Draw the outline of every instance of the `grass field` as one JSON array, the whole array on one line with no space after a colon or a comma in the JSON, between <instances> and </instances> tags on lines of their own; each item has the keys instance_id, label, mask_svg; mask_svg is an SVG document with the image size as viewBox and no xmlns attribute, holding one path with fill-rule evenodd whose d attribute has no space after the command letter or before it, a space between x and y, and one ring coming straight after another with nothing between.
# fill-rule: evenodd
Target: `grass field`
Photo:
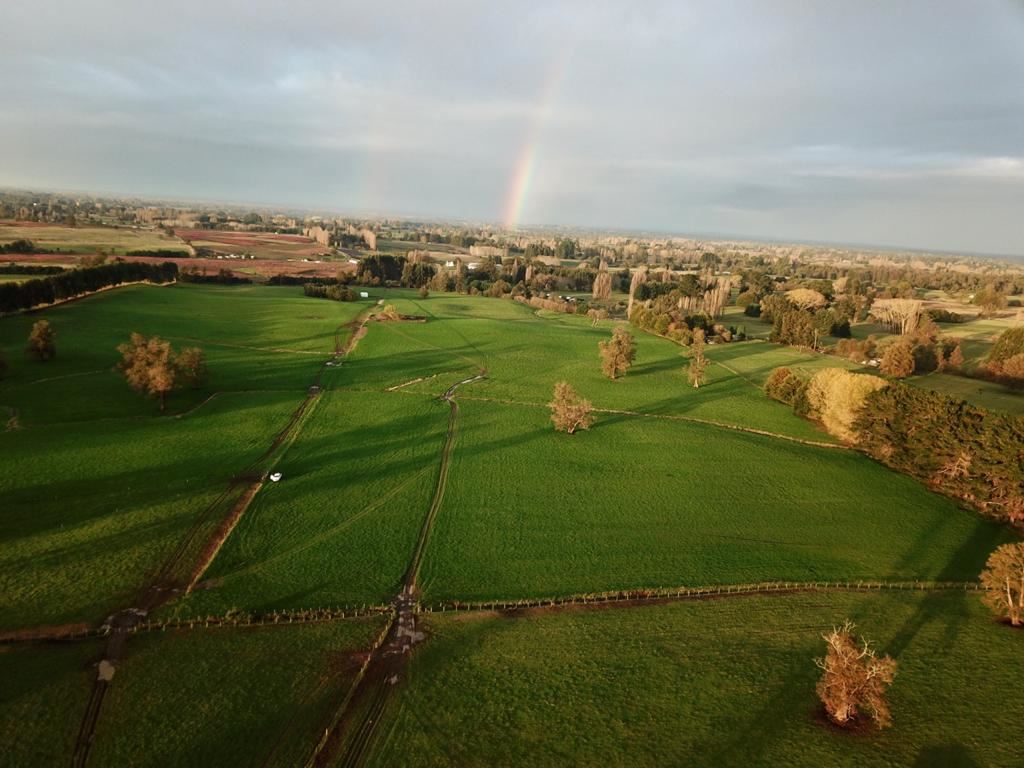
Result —
<instances>
[{"instance_id":1,"label":"grass field","mask_svg":"<svg viewBox=\"0 0 1024 768\"><path fill-rule=\"evenodd\" d=\"M211 587L194 592L177 611L201 615L237 607L264 612L281 608L314 608L342 604L386 602L397 592L436 483L438 457L448 414L447 405L426 397L328 391L314 418L278 467L285 479L260 494L207 574Z\"/></svg>"},{"instance_id":2,"label":"grass field","mask_svg":"<svg viewBox=\"0 0 1024 768\"><path fill-rule=\"evenodd\" d=\"M284 477L258 491L192 592L160 607L160 616L202 617L235 609L256 613L391 601L399 590L438 485L450 409L440 394L484 369L487 377L457 389L458 416L444 496L426 544L419 586L426 602L551 596L617 589L780 580L974 580L991 550L1012 534L850 450L760 391L769 371L784 364L807 373L848 362L756 341L709 347L709 382L696 391L685 382L686 349L639 332L635 367L618 382L602 377L597 348L615 324L536 310L507 300L373 289L368 300L344 303L306 298L299 287L127 286L39 313L0 318L0 348L11 369L1 384L0 479L0 629L99 621L131 604L199 520L199 543L211 540L219 520L202 517L235 477L275 469ZM787 764L938 765L966 755L978 765L1012 765L1014 720L983 708L991 700L1024 714L1012 669L1018 636L990 621L973 594L829 593L508 617L429 614L426 644L412 655L412 678L394 690L372 758L377 764ZM298 765L307 759L382 621L345 621L313 626L200 629L130 635L96 733L92 764ZM0 730L9 764L67 764L102 648L84 643L0 648ZM849 615L902 664L892 696L897 726L881 736L833 733L817 716L813 691L820 632ZM130 390L115 371L116 348L134 330L206 350L211 374L203 388L173 393L166 413ZM594 429L572 436L553 432L546 407L555 381L568 380L597 407ZM426 322L367 322L365 334L343 363L324 367L357 318L381 299ZM23 355L29 328L41 317L57 330L57 359L41 365ZM286 441L275 441L316 380L321 386Z\"/></svg>"},{"instance_id":3,"label":"grass field","mask_svg":"<svg viewBox=\"0 0 1024 768\"><path fill-rule=\"evenodd\" d=\"M73 253L94 253L102 250L108 253L122 255L132 250L188 250L188 246L178 238L171 237L156 229L138 229L126 227L71 227L56 225L35 225L27 226L16 223L2 223L0 227L0 245L21 239L31 240L40 249Z\"/></svg>"},{"instance_id":4,"label":"grass field","mask_svg":"<svg viewBox=\"0 0 1024 768\"><path fill-rule=\"evenodd\" d=\"M534 597L625 588L784 580L847 579L974 579L992 548L1008 537L1002 528L960 510L952 503L852 452L824 449L666 419L605 416L588 432L569 437L551 430L546 409L508 407L471 401L468 387L460 411L460 431L445 503L439 515L423 574L427 599Z\"/></svg>"},{"instance_id":5,"label":"grass field","mask_svg":"<svg viewBox=\"0 0 1024 768\"><path fill-rule=\"evenodd\" d=\"M409 682L400 687L369 763L376 766L595 765L794 766L979 766L1007 768L1021 764L1019 742L1014 736L1024 710L1024 691L1019 683L1020 633L994 624L976 596L900 594L817 594L764 598L753 597L647 607L550 613L512 618L490 614L429 617L430 642L414 657ZM824 652L820 634L848 617L900 665L890 695L895 725L885 732L844 733L826 725L813 689L819 673L812 660Z\"/></svg>"},{"instance_id":6,"label":"grass field","mask_svg":"<svg viewBox=\"0 0 1024 768\"><path fill-rule=\"evenodd\" d=\"M597 343L610 337L614 323L604 322L595 328L586 318L541 312L509 300L440 296L423 301L406 293L390 294L385 300L396 304L400 312L428 317L426 323L371 324L367 335L338 379L338 386L383 389L426 377L426 381L408 386L407 390L440 394L453 382L486 368L488 379L474 384L464 395L530 403L548 403L555 382L568 379L595 407L687 416L777 432L799 438L829 441L828 435L793 415L787 407L764 398L757 380L751 381L718 365L709 368L708 383L697 391L686 384L684 350L671 341L636 332L637 362L626 376L613 382L601 375ZM729 359L725 347L708 352L712 360Z\"/></svg>"},{"instance_id":7,"label":"grass field","mask_svg":"<svg viewBox=\"0 0 1024 768\"><path fill-rule=\"evenodd\" d=\"M131 638L129 654L107 696L90 759L92 765L181 766L302 766L339 700L346 695L362 660L358 652L368 647L382 628L382 619L364 619L317 625L194 630L148 633Z\"/></svg>"},{"instance_id":8,"label":"grass field","mask_svg":"<svg viewBox=\"0 0 1024 768\"><path fill-rule=\"evenodd\" d=\"M64 645L42 646L0 646L0 744L0 766L49 766L70 764L78 729L96 674L95 663L100 656L101 645L98 641Z\"/></svg>"},{"instance_id":9,"label":"grass field","mask_svg":"<svg viewBox=\"0 0 1024 768\"><path fill-rule=\"evenodd\" d=\"M225 488L227 481L265 451L303 398L322 361L334 347L334 329L353 318L364 305L309 300L293 289L132 286L32 315L5 318L0 325L0 340L11 370L0 386L0 406L17 416L18 428L0 432L0 451L7 470L0 479L0 491L10 503L1 519L0 584L7 598L0 608L0 628L39 623L98 620L136 594L198 514ZM196 343L207 351L212 376L204 389L172 394L167 415L160 415L154 402L133 393L112 369L118 357L115 347L133 331L164 334L179 347ZM50 320L57 332L58 357L45 364L30 361L20 352L31 323L42 316Z\"/></svg>"}]
</instances>

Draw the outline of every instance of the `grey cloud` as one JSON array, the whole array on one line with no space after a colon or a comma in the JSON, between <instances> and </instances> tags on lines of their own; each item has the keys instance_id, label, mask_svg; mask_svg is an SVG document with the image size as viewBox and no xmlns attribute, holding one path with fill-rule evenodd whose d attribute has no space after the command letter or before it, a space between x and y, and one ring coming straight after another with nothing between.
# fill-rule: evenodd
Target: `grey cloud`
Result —
<instances>
[{"instance_id":1,"label":"grey cloud","mask_svg":"<svg viewBox=\"0 0 1024 768\"><path fill-rule=\"evenodd\" d=\"M5 148L0 183L315 205L324 209L500 220L525 142L535 141L536 168L523 209L524 223L559 223L821 239L999 252L1024 252L1024 231L1009 214L1024 202L1024 7L1010 0L871 3L735 2L436 2L179 2L174 5L108 0L74 4L52 0L8 0L0 33L0 140Z\"/></svg>"}]
</instances>

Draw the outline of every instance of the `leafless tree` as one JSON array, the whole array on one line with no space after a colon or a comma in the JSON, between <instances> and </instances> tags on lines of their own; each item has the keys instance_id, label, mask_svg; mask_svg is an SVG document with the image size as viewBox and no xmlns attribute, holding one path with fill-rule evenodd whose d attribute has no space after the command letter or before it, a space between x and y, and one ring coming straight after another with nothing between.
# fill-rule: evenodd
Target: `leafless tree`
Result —
<instances>
[{"instance_id":1,"label":"leafless tree","mask_svg":"<svg viewBox=\"0 0 1024 768\"><path fill-rule=\"evenodd\" d=\"M842 626L822 635L828 646L826 657L815 659L816 665L824 672L815 689L831 720L838 725L847 726L863 711L873 720L877 727L884 728L891 724L891 714L885 693L895 677L896 662L888 656L879 658L863 636L858 645L853 636L855 625L848 620Z\"/></svg>"}]
</instances>

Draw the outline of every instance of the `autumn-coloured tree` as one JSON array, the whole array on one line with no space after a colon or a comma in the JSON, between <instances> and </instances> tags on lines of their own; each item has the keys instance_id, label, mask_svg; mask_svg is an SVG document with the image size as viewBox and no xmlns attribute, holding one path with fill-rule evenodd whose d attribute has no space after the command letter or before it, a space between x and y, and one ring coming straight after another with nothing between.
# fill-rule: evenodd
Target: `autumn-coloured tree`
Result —
<instances>
[{"instance_id":1,"label":"autumn-coloured tree","mask_svg":"<svg viewBox=\"0 0 1024 768\"><path fill-rule=\"evenodd\" d=\"M592 407L590 401L581 398L571 385L563 381L555 384L553 398L549 405L551 412L551 418L556 430L572 434L578 429L589 429L592 423Z\"/></svg>"},{"instance_id":2,"label":"autumn-coloured tree","mask_svg":"<svg viewBox=\"0 0 1024 768\"><path fill-rule=\"evenodd\" d=\"M693 337L691 345L691 355L689 365L687 371L687 376L691 385L696 389L705 383L706 379L706 369L708 365L708 361L704 354L705 342L705 334L703 328L696 328L693 332Z\"/></svg>"},{"instance_id":3,"label":"autumn-coloured tree","mask_svg":"<svg viewBox=\"0 0 1024 768\"><path fill-rule=\"evenodd\" d=\"M827 302L826 297L819 292L812 289L804 288L796 288L785 293L785 298L797 307L801 309L813 311L824 307Z\"/></svg>"},{"instance_id":4,"label":"autumn-coloured tree","mask_svg":"<svg viewBox=\"0 0 1024 768\"><path fill-rule=\"evenodd\" d=\"M422 285L419 290L419 295L421 299L425 299L429 297L430 291L427 285Z\"/></svg>"},{"instance_id":5,"label":"autumn-coloured tree","mask_svg":"<svg viewBox=\"0 0 1024 768\"><path fill-rule=\"evenodd\" d=\"M610 273L606 271L600 271L596 276L593 284L592 297L597 300L605 300L611 298L612 286L612 278Z\"/></svg>"},{"instance_id":6,"label":"autumn-coloured tree","mask_svg":"<svg viewBox=\"0 0 1024 768\"><path fill-rule=\"evenodd\" d=\"M631 366L635 358L635 340L631 333L620 325L614 329L611 340L599 342L599 348L602 361L602 371L609 378L614 380L620 375L625 374Z\"/></svg>"},{"instance_id":7,"label":"autumn-coloured tree","mask_svg":"<svg viewBox=\"0 0 1024 768\"><path fill-rule=\"evenodd\" d=\"M912 344L906 340L898 340L885 349L879 368L884 374L899 378L903 378L912 375L915 369L915 361Z\"/></svg>"},{"instance_id":8,"label":"autumn-coloured tree","mask_svg":"<svg viewBox=\"0 0 1024 768\"><path fill-rule=\"evenodd\" d=\"M196 347L182 349L175 359L175 366L178 373L184 381L194 388L201 386L207 378L208 370L204 351Z\"/></svg>"},{"instance_id":9,"label":"autumn-coloured tree","mask_svg":"<svg viewBox=\"0 0 1024 768\"><path fill-rule=\"evenodd\" d=\"M40 320L35 322L28 338L27 352L38 360L44 362L54 358L56 353L55 342L56 333L47 320Z\"/></svg>"},{"instance_id":10,"label":"autumn-coloured tree","mask_svg":"<svg viewBox=\"0 0 1024 768\"><path fill-rule=\"evenodd\" d=\"M123 358L118 367L128 384L137 391L158 398L161 412L165 407L165 396L174 388L178 374L170 342L161 339L157 336L148 338L138 333L131 333L130 342L117 346Z\"/></svg>"},{"instance_id":11,"label":"autumn-coloured tree","mask_svg":"<svg viewBox=\"0 0 1024 768\"><path fill-rule=\"evenodd\" d=\"M838 725L849 726L862 711L869 716L879 729L891 725L891 715L885 693L895 677L896 662L888 656L878 657L868 641L862 637L859 645L852 634L856 626L848 620L840 627L822 635L828 646L826 657L815 659L816 665L824 672L815 689L830 719Z\"/></svg>"},{"instance_id":12,"label":"autumn-coloured tree","mask_svg":"<svg viewBox=\"0 0 1024 768\"><path fill-rule=\"evenodd\" d=\"M854 424L869 395L874 392L887 386L887 382L879 377L865 374L856 374L840 368L825 368L815 374L808 384L806 396L812 415L821 421L829 433L847 442L857 442L857 433Z\"/></svg>"},{"instance_id":13,"label":"autumn-coloured tree","mask_svg":"<svg viewBox=\"0 0 1024 768\"><path fill-rule=\"evenodd\" d=\"M1018 542L1003 545L996 549L988 559L985 570L981 574L981 582L986 591L984 601L998 616L1008 618L1012 626L1021 626L1024 621L1024 542Z\"/></svg>"},{"instance_id":14,"label":"autumn-coloured tree","mask_svg":"<svg viewBox=\"0 0 1024 768\"><path fill-rule=\"evenodd\" d=\"M380 321L397 321L400 319L400 315L395 306L391 304L387 304L377 315L377 319Z\"/></svg>"},{"instance_id":15,"label":"autumn-coloured tree","mask_svg":"<svg viewBox=\"0 0 1024 768\"><path fill-rule=\"evenodd\" d=\"M1005 295L994 286L989 285L974 294L973 303L981 308L981 316L993 316L1006 306L1007 301Z\"/></svg>"},{"instance_id":16,"label":"autumn-coloured tree","mask_svg":"<svg viewBox=\"0 0 1024 768\"><path fill-rule=\"evenodd\" d=\"M588 310L586 316L592 320L592 326L597 326L601 320L607 319L609 315L608 311L605 309L592 309L594 308Z\"/></svg>"},{"instance_id":17,"label":"autumn-coloured tree","mask_svg":"<svg viewBox=\"0 0 1024 768\"><path fill-rule=\"evenodd\" d=\"M964 357L961 345L957 343L951 352L945 366L947 369L955 372L961 370L964 363Z\"/></svg>"}]
</instances>

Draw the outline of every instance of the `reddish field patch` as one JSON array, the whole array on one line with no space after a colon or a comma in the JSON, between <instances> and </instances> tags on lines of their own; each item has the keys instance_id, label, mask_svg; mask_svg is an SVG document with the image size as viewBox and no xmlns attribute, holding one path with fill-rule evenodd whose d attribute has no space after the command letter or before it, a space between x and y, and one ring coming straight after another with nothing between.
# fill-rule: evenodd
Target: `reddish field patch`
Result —
<instances>
[{"instance_id":1,"label":"reddish field patch","mask_svg":"<svg viewBox=\"0 0 1024 768\"><path fill-rule=\"evenodd\" d=\"M135 257L123 257L126 261L159 262L169 261L178 265L180 269L195 267L210 274L215 274L223 268L242 277L284 275L314 277L333 277L343 273L355 272L355 266L345 262L337 262L317 264L299 261L266 259L244 260L193 258ZM73 264L78 260L66 254L12 254L9 260L21 263L40 263Z\"/></svg>"}]
</instances>

